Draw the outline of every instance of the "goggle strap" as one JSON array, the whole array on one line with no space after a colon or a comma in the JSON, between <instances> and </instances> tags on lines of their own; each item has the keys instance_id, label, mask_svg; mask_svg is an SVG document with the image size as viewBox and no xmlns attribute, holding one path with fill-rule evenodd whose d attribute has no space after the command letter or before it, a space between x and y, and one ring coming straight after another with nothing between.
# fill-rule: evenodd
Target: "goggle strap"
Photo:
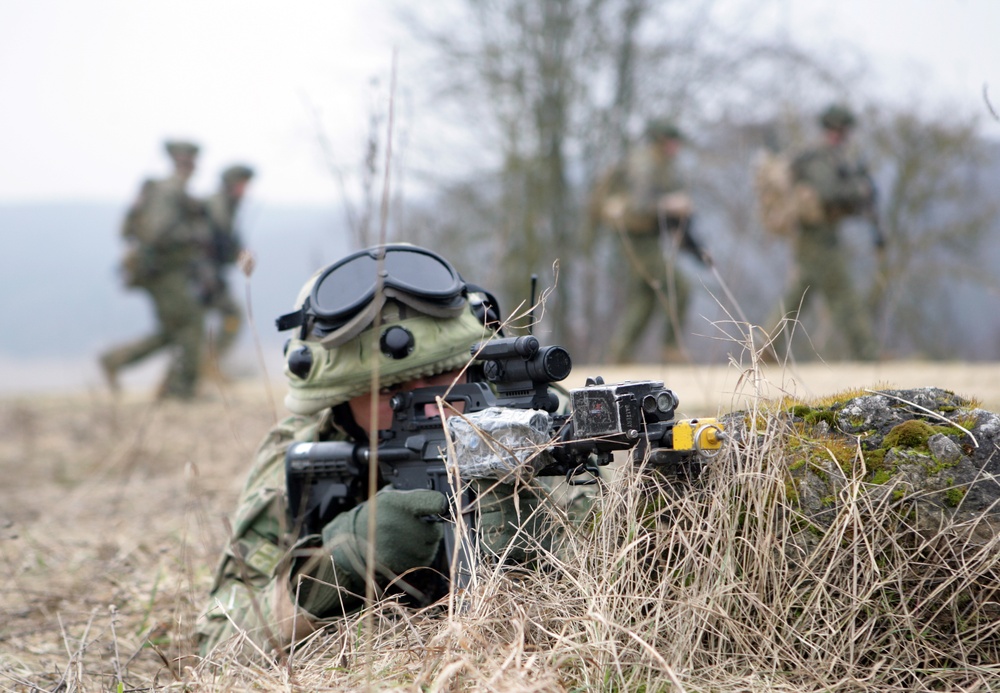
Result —
<instances>
[{"instance_id":1,"label":"goggle strap","mask_svg":"<svg viewBox=\"0 0 1000 693\"><path fill-rule=\"evenodd\" d=\"M483 298L480 303L480 308L475 310L477 314L483 321L485 326L498 331L502 337L503 335L501 328L503 319L498 301L492 293L475 284L467 283L466 288L470 294L481 294ZM481 311L482 315L478 315Z\"/></svg>"},{"instance_id":2,"label":"goggle strap","mask_svg":"<svg viewBox=\"0 0 1000 693\"><path fill-rule=\"evenodd\" d=\"M373 323L376 315L382 310L386 300L385 292L374 298L359 312L346 323L320 339L320 344L328 350L339 346L356 337Z\"/></svg>"},{"instance_id":3,"label":"goggle strap","mask_svg":"<svg viewBox=\"0 0 1000 693\"><path fill-rule=\"evenodd\" d=\"M276 325L279 332L303 325L306 317L304 309L299 309L299 310L279 316L276 320Z\"/></svg>"}]
</instances>

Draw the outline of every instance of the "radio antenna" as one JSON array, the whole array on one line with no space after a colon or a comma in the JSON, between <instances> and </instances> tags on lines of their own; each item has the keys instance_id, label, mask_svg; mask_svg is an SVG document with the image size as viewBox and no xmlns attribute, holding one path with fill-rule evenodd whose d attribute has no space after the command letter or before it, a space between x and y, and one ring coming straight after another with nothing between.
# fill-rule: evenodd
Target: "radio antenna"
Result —
<instances>
[{"instance_id":1,"label":"radio antenna","mask_svg":"<svg viewBox=\"0 0 1000 693\"><path fill-rule=\"evenodd\" d=\"M534 311L536 299L536 293L538 276L536 273L532 273L531 277L530 292L530 306L528 316L529 321L528 326L528 333L529 335L533 334L534 320Z\"/></svg>"}]
</instances>

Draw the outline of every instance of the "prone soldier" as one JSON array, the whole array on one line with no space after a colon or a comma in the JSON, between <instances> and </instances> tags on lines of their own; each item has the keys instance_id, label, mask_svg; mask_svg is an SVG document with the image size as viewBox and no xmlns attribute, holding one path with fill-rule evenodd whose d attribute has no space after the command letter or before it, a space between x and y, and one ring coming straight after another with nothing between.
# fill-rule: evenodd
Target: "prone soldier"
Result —
<instances>
[{"instance_id":1,"label":"prone soldier","mask_svg":"<svg viewBox=\"0 0 1000 693\"><path fill-rule=\"evenodd\" d=\"M658 381L606 386L597 380L562 397L552 385L569 374L570 358L562 347L541 347L533 336L503 338L496 301L487 291L466 282L445 258L417 246L396 244L356 252L313 275L300 292L294 311L277 319L279 330L297 330L284 351L290 389L284 403L296 415L276 425L262 442L244 488L209 603L197 625L202 654L240 632L266 651L277 652L332 620L362 608L369 589L376 596L395 594L410 604L425 605L466 584L479 555L520 565L531 565L554 536L541 506L544 495L532 481L538 474L557 474L571 480L592 473L617 450L662 450L665 462L720 446L721 426L713 422L673 422L677 398ZM446 459L444 425L455 436L454 459ZM471 546L458 540L458 517L476 539Z\"/></svg>"}]
</instances>

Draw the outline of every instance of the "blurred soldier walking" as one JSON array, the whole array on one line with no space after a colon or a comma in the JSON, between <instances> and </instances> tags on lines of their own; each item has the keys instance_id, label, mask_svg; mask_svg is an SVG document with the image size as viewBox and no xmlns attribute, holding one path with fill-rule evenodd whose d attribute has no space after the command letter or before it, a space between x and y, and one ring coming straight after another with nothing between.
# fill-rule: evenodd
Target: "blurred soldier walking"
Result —
<instances>
[{"instance_id":1,"label":"blurred soldier walking","mask_svg":"<svg viewBox=\"0 0 1000 693\"><path fill-rule=\"evenodd\" d=\"M694 208L676 166L676 159L683 142L681 131L672 122L657 120L648 124L645 144L631 152L622 167L611 175L618 178L605 183L598 213L604 223L622 232L623 269L629 278L627 311L612 346L612 358L619 362L629 361L649 324L658 301L666 307L662 342L664 359L671 357L680 342L678 332L684 323L689 297L688 284L674 263L678 249L691 251L702 263L710 262L709 257L691 235L691 224ZM660 240L668 231L670 264L666 260Z\"/></svg>"},{"instance_id":2,"label":"blurred soldier walking","mask_svg":"<svg viewBox=\"0 0 1000 693\"><path fill-rule=\"evenodd\" d=\"M208 358L210 372L218 372L221 361L232 348L242 325L242 309L230 290L226 275L244 247L235 222L239 207L254 172L249 166L240 164L228 167L222 172L219 190L205 201L205 210L210 233L208 260L204 269L203 298L210 319L213 312L218 314L219 324Z\"/></svg>"},{"instance_id":3,"label":"blurred soldier walking","mask_svg":"<svg viewBox=\"0 0 1000 693\"><path fill-rule=\"evenodd\" d=\"M128 246L122 268L123 279L126 286L147 291L154 305L159 328L152 335L114 348L100 355L100 363L110 386L116 391L120 370L166 348L172 351L169 370L159 396L186 399L194 396L199 373L204 313L197 280L198 263L202 261L208 237L203 204L190 196L187 191L188 182L195 169L199 147L192 142L166 141L165 148L173 163L174 173L164 180L145 180L138 197L127 214L122 232Z\"/></svg>"},{"instance_id":4,"label":"blurred soldier walking","mask_svg":"<svg viewBox=\"0 0 1000 693\"><path fill-rule=\"evenodd\" d=\"M821 144L796 156L792 164L793 179L813 195L813 203L800 205L795 252L799 276L785 297L784 310L808 307L819 295L825 300L833 317L837 330L845 336L851 360L871 360L878 356L868 313L852 281L846 255L839 241L840 222L846 217L864 214L874 214L874 186L866 167L850 154L846 145L856 122L854 114L842 105L830 105L821 115L819 121L823 131ZM879 252L884 248L884 238L878 225L872 223L874 245Z\"/></svg>"}]
</instances>

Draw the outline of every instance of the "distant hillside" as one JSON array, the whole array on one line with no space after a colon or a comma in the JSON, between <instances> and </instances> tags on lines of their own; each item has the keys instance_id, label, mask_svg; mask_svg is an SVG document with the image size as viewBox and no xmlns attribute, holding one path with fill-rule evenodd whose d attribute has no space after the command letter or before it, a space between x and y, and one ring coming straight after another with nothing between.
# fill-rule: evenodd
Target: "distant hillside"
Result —
<instances>
[{"instance_id":1,"label":"distant hillside","mask_svg":"<svg viewBox=\"0 0 1000 693\"><path fill-rule=\"evenodd\" d=\"M78 389L100 383L95 356L108 345L148 333L154 325L151 307L144 293L123 290L116 271L122 248L118 229L125 203L116 204L50 203L0 205L0 394L29 391ZM302 283L312 271L342 256L349 248L345 216L338 206L296 208L251 204L244 211L242 226L246 240L258 260L251 284L253 316L271 377L281 374L281 346L287 337L274 331L274 318L290 309ZM934 326L935 340L948 348L929 354L913 349L889 355L896 358L925 358L929 355L959 361L996 361L999 357L1000 319L995 311L996 285L984 286L985 272L971 271L938 284L925 300L931 315L941 318ZM726 220L711 201L705 201L698 231L713 243L722 280L737 290L739 302L759 321L780 297L790 261L787 244L761 244L759 239L741 238L726 230ZM725 364L728 352L741 348L721 336L713 321L726 326L732 318L717 303L724 290L715 276L695 267L690 273L694 296L688 317L688 348L695 362ZM859 276L870 272L871 258L867 258L868 228L859 223L845 226L845 240L857 250ZM240 372L259 372L251 332L245 331L234 360ZM1000 261L1000 234L989 235L970 263L990 268ZM458 248L449 246L448 254L472 276L483 276L483 255L473 246L464 258ZM162 360L127 374L127 384L154 382L162 372ZM825 357L824 340L830 336L820 330L809 333ZM238 274L231 280L241 299L246 295L246 281ZM656 340L652 329L646 340Z\"/></svg>"},{"instance_id":2,"label":"distant hillside","mask_svg":"<svg viewBox=\"0 0 1000 693\"><path fill-rule=\"evenodd\" d=\"M0 205L0 349L0 384L0 392L6 389L2 375L21 364L36 373L17 374L25 378L48 379L43 370L60 371L62 380L80 363L90 363L100 350L117 341L139 336L153 328L152 312L145 294L123 290L116 273L122 246L117 232L124 205L71 203ZM273 318L289 309L304 279L315 269L345 253L347 246L343 213L337 207L295 208L250 205L245 211L243 227L246 241L258 259L251 286L254 316L266 352L277 354L284 339L273 328ZM232 284L242 298L245 294L245 279L240 274L232 278ZM245 332L240 349L250 354L253 343Z\"/></svg>"}]
</instances>

